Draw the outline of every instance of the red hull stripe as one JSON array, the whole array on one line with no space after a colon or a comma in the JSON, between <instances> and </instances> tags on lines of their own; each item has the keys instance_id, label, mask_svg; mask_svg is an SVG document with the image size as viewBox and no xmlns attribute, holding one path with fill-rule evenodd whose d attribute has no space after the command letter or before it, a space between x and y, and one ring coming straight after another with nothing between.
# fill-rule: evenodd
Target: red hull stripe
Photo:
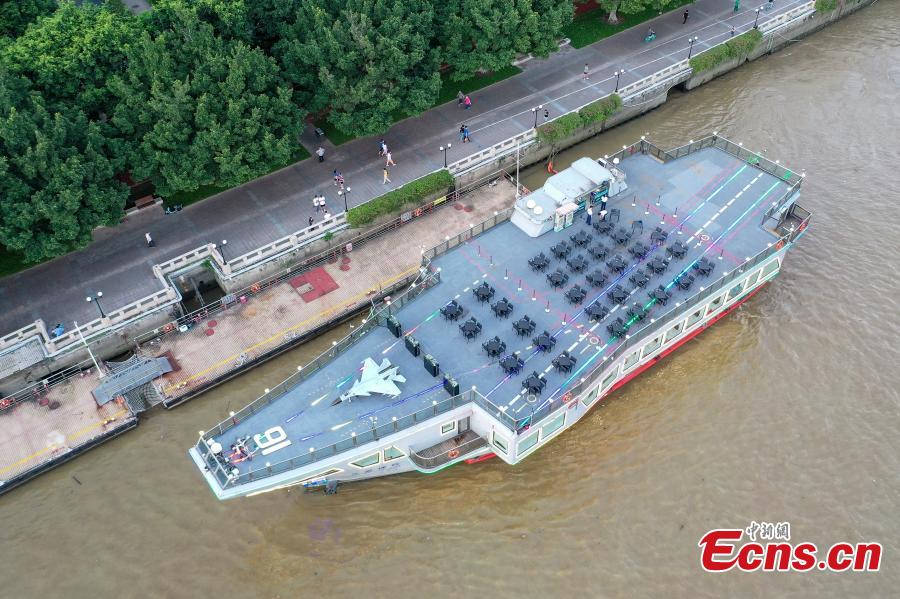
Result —
<instances>
[{"instance_id":1,"label":"red hull stripe","mask_svg":"<svg viewBox=\"0 0 900 599\"><path fill-rule=\"evenodd\" d=\"M755 289L735 304L730 307L708 321L704 325L697 328L673 345L656 356L651 360L626 376L612 386L606 396L618 389L654 365L662 358L675 351L685 343L701 333L740 306L757 292L764 287L766 282Z\"/></svg>"},{"instance_id":2,"label":"red hull stripe","mask_svg":"<svg viewBox=\"0 0 900 599\"><path fill-rule=\"evenodd\" d=\"M485 461L494 457L496 457L496 453L489 453L484 455L475 458L467 459L465 461L466 464L476 464Z\"/></svg>"}]
</instances>

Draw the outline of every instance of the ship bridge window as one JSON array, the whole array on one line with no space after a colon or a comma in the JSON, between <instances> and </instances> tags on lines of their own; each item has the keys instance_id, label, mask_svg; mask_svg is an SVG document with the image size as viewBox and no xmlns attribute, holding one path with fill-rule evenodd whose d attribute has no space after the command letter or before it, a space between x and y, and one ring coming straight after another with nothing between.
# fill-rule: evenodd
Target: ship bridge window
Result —
<instances>
[{"instance_id":1,"label":"ship bridge window","mask_svg":"<svg viewBox=\"0 0 900 599\"><path fill-rule=\"evenodd\" d=\"M750 276L747 281L746 288L748 289L756 284L759 278L759 277L761 270L758 270Z\"/></svg>"},{"instance_id":2,"label":"ship bridge window","mask_svg":"<svg viewBox=\"0 0 900 599\"><path fill-rule=\"evenodd\" d=\"M517 451L517 456L521 456L537 444L538 440L538 432L534 432L534 433L522 439L518 442Z\"/></svg>"},{"instance_id":3,"label":"ship bridge window","mask_svg":"<svg viewBox=\"0 0 900 599\"><path fill-rule=\"evenodd\" d=\"M707 315L711 314L718 310L721 306L723 301L723 296L719 296L710 302L707 309Z\"/></svg>"},{"instance_id":4,"label":"ship bridge window","mask_svg":"<svg viewBox=\"0 0 900 599\"><path fill-rule=\"evenodd\" d=\"M623 371L628 369L635 365L639 361L640 357L640 350L636 351L627 356L623 363Z\"/></svg>"},{"instance_id":5,"label":"ship bridge window","mask_svg":"<svg viewBox=\"0 0 900 599\"><path fill-rule=\"evenodd\" d=\"M762 270L761 278L766 278L774 272L778 270L779 266L778 260L774 259L765 266Z\"/></svg>"},{"instance_id":6,"label":"ship bridge window","mask_svg":"<svg viewBox=\"0 0 900 599\"><path fill-rule=\"evenodd\" d=\"M699 309L690 315L687 321L686 328L690 328L691 327L698 322L703 318L703 309Z\"/></svg>"},{"instance_id":7,"label":"ship bridge window","mask_svg":"<svg viewBox=\"0 0 900 599\"><path fill-rule=\"evenodd\" d=\"M671 341L680 335L684 328L684 324L685 323L681 322L669 329L665 336L665 342L667 343Z\"/></svg>"},{"instance_id":8,"label":"ship bridge window","mask_svg":"<svg viewBox=\"0 0 900 599\"><path fill-rule=\"evenodd\" d=\"M595 391L592 390L586 394L582 400L583 405L588 407L592 405L601 395L603 390L601 386L598 386Z\"/></svg>"},{"instance_id":9,"label":"ship bridge window","mask_svg":"<svg viewBox=\"0 0 900 599\"><path fill-rule=\"evenodd\" d=\"M550 419L541 429L541 439L545 439L561 428L563 426L567 410L564 409L556 416Z\"/></svg>"},{"instance_id":10,"label":"ship bridge window","mask_svg":"<svg viewBox=\"0 0 900 599\"><path fill-rule=\"evenodd\" d=\"M618 366L615 366L613 369L603 380L600 387L602 391L606 389L614 382L618 375Z\"/></svg>"},{"instance_id":11,"label":"ship bridge window","mask_svg":"<svg viewBox=\"0 0 900 599\"><path fill-rule=\"evenodd\" d=\"M454 431L456 427L456 420L441 425L441 434L443 435L448 434Z\"/></svg>"},{"instance_id":12,"label":"ship bridge window","mask_svg":"<svg viewBox=\"0 0 900 599\"><path fill-rule=\"evenodd\" d=\"M645 345L642 351L642 357L645 358L651 354L659 348L661 344L662 340L662 335L656 337L651 341Z\"/></svg>"},{"instance_id":13,"label":"ship bridge window","mask_svg":"<svg viewBox=\"0 0 900 599\"><path fill-rule=\"evenodd\" d=\"M404 457L407 455L395 446L392 446L383 450L384 460L385 462Z\"/></svg>"},{"instance_id":14,"label":"ship bridge window","mask_svg":"<svg viewBox=\"0 0 900 599\"><path fill-rule=\"evenodd\" d=\"M730 289L727 297L727 301L731 301L738 297L742 292L744 288L744 282L742 281Z\"/></svg>"},{"instance_id":15,"label":"ship bridge window","mask_svg":"<svg viewBox=\"0 0 900 599\"><path fill-rule=\"evenodd\" d=\"M509 453L508 452L508 443L506 439L499 435L494 431L492 435L492 441L494 446L499 449L505 454Z\"/></svg>"},{"instance_id":16,"label":"ship bridge window","mask_svg":"<svg viewBox=\"0 0 900 599\"><path fill-rule=\"evenodd\" d=\"M376 452L359 460L352 462L351 465L361 468L365 468L380 463L380 453Z\"/></svg>"}]
</instances>

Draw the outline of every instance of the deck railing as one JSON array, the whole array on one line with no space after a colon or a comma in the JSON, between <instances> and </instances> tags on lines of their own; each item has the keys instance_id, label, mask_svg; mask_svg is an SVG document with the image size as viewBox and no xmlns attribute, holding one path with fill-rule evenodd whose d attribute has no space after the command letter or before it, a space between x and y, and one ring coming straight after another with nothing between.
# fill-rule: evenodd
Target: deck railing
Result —
<instances>
[{"instance_id":1,"label":"deck railing","mask_svg":"<svg viewBox=\"0 0 900 599\"><path fill-rule=\"evenodd\" d=\"M464 442L457 446L448 448L447 450L435 456L424 457L415 452L410 452L409 456L412 462L420 468L424 470L431 470L488 445L488 441L480 436L477 436ZM449 456L452 452L456 452L453 458Z\"/></svg>"}]
</instances>

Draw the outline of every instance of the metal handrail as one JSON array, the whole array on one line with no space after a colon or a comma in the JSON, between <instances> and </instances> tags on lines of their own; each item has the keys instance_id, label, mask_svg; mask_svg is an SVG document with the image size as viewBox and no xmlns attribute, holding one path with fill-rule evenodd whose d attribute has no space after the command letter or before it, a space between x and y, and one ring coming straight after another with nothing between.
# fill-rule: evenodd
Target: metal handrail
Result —
<instances>
[{"instance_id":1,"label":"metal handrail","mask_svg":"<svg viewBox=\"0 0 900 599\"><path fill-rule=\"evenodd\" d=\"M467 454L477 449L487 446L488 441L482 437L478 436L455 447L450 448L442 453L435 456L426 457L422 456L415 452L409 452L410 460L419 467L425 470L430 470L451 460L463 457ZM457 454L453 459L448 455L456 450Z\"/></svg>"}]
</instances>

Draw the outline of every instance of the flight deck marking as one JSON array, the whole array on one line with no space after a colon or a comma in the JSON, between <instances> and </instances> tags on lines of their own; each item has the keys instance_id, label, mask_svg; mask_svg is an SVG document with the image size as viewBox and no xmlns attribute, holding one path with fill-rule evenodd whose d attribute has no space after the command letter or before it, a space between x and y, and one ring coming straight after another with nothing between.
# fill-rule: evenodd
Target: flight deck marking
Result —
<instances>
[{"instance_id":1,"label":"flight deck marking","mask_svg":"<svg viewBox=\"0 0 900 599\"><path fill-rule=\"evenodd\" d=\"M326 393L312 402L310 405L312 408L312 406L316 406L320 401L328 396L328 394Z\"/></svg>"}]
</instances>

